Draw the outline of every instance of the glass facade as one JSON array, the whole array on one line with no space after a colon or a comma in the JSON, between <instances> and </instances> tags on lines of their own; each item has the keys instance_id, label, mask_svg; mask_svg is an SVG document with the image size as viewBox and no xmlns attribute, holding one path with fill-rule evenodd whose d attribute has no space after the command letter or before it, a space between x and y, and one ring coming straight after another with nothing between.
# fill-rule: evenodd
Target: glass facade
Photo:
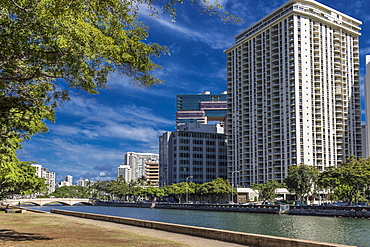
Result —
<instances>
[{"instance_id":1,"label":"glass facade","mask_svg":"<svg viewBox=\"0 0 370 247\"><path fill-rule=\"evenodd\" d=\"M203 94L183 95L177 95L177 100L176 104L177 108L176 122L177 126L182 125L186 123L201 123L206 124L210 121L225 121L227 104L227 95L225 91L221 94L211 94L208 91Z\"/></svg>"}]
</instances>

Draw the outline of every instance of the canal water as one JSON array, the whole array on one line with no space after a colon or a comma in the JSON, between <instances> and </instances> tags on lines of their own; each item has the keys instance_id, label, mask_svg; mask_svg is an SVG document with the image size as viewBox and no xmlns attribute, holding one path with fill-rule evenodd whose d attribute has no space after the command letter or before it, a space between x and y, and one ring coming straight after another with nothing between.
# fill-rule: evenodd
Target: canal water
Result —
<instances>
[{"instance_id":1,"label":"canal water","mask_svg":"<svg viewBox=\"0 0 370 247\"><path fill-rule=\"evenodd\" d=\"M228 230L251 233L317 241L342 244L353 245L361 247L370 247L370 219L364 219L304 216L247 213L237 212L217 212L186 210L155 209L143 208L121 207L89 206L44 206L42 207L29 207L37 210L50 211L50 209L57 209L82 212L108 215L163 222Z\"/></svg>"}]
</instances>

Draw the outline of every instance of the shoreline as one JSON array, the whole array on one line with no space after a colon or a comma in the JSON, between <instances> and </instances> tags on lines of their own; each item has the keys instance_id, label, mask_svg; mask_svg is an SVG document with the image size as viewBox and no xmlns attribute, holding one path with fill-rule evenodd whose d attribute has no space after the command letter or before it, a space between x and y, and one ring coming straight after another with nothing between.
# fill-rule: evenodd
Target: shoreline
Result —
<instances>
[{"instance_id":1,"label":"shoreline","mask_svg":"<svg viewBox=\"0 0 370 247\"><path fill-rule=\"evenodd\" d=\"M303 206L281 205L253 205L231 204L181 204L173 203L169 204L165 203L129 203L107 202L95 200L93 202L93 206L129 207L148 208L183 210L215 211L230 212L260 213L275 214L301 215L327 217L344 217L353 218L370 219L370 207L328 206Z\"/></svg>"}]
</instances>

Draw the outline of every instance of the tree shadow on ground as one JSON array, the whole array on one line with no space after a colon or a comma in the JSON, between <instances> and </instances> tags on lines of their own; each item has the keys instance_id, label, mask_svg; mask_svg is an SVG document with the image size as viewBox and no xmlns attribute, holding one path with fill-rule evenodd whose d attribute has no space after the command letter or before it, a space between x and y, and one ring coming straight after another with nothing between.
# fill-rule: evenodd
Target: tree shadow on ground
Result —
<instances>
[{"instance_id":1,"label":"tree shadow on ground","mask_svg":"<svg viewBox=\"0 0 370 247\"><path fill-rule=\"evenodd\" d=\"M0 242L3 241L26 241L45 240L52 240L52 238L46 237L39 234L29 233L23 233L15 231L11 229L0 229Z\"/></svg>"}]
</instances>

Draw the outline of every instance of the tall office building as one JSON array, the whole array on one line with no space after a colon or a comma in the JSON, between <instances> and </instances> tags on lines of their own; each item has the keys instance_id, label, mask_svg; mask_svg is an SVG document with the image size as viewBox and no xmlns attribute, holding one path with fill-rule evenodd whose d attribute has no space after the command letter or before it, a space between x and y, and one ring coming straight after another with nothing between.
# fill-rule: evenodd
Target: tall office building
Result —
<instances>
[{"instance_id":1,"label":"tall office building","mask_svg":"<svg viewBox=\"0 0 370 247\"><path fill-rule=\"evenodd\" d=\"M224 130L224 124L226 120L227 104L227 92L225 91L220 94L213 94L209 91L206 91L202 94L189 94L176 96L176 131L170 132L165 132L159 139L159 184L160 186L183 182L188 180L197 183L203 183L219 178L227 179L227 167L226 136Z\"/></svg>"},{"instance_id":2,"label":"tall office building","mask_svg":"<svg viewBox=\"0 0 370 247\"><path fill-rule=\"evenodd\" d=\"M364 146L363 155L365 157L369 157L370 155L370 148L369 144L370 138L370 55L366 55L366 72L364 80L365 90L366 119L366 123L364 131L363 140L363 148Z\"/></svg>"},{"instance_id":3,"label":"tall office building","mask_svg":"<svg viewBox=\"0 0 370 247\"><path fill-rule=\"evenodd\" d=\"M223 125L226 116L227 106L227 92L223 92L220 94L211 94L210 91L206 91L202 94L197 94L177 95L176 104L176 125L179 126L183 125L187 123L195 123L208 124L208 122L214 121L219 122Z\"/></svg>"},{"instance_id":4,"label":"tall office building","mask_svg":"<svg viewBox=\"0 0 370 247\"><path fill-rule=\"evenodd\" d=\"M177 127L177 131L169 132L165 132L159 139L160 158L159 163L160 175L159 180L160 186L183 182L187 180L197 183L202 183L209 182L215 179L220 178L227 179L227 160L226 137L224 130L219 124L214 125L194 123L189 123Z\"/></svg>"},{"instance_id":5,"label":"tall office building","mask_svg":"<svg viewBox=\"0 0 370 247\"><path fill-rule=\"evenodd\" d=\"M138 180L136 179L141 178L145 179L146 174L145 173L145 163L150 162L158 162L159 160L159 156L158 154L148 153L142 153L129 152L125 153L125 162L124 164L128 165L130 167L131 179L132 180Z\"/></svg>"},{"instance_id":6,"label":"tall office building","mask_svg":"<svg viewBox=\"0 0 370 247\"><path fill-rule=\"evenodd\" d=\"M229 178L235 175L242 186L273 180L283 181L290 166L302 163L317 167L319 171L324 171L326 167L335 166L351 155L362 157L361 141L360 79L359 70L359 44L358 39L361 22L313 0L291 0L237 35L234 46L225 51L227 58L228 111L227 115L228 159Z\"/></svg>"}]
</instances>

